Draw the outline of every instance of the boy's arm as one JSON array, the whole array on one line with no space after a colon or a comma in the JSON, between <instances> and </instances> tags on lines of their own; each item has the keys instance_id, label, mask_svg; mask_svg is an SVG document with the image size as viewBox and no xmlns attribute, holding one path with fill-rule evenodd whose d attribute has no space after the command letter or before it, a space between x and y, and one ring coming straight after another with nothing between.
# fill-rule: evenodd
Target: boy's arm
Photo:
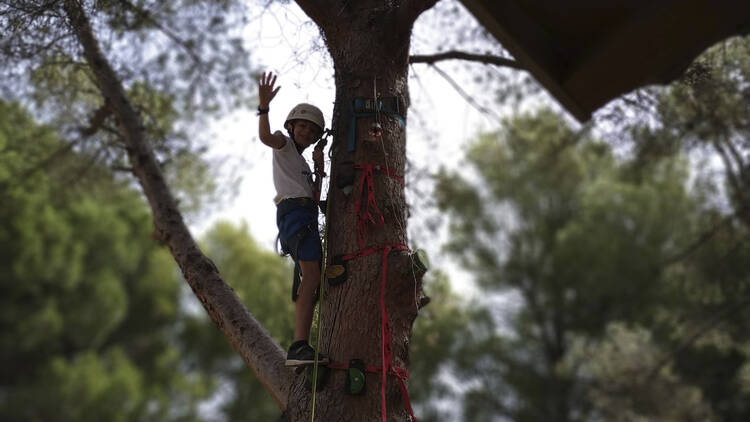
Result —
<instances>
[{"instance_id":1,"label":"boy's arm","mask_svg":"<svg viewBox=\"0 0 750 422\"><path fill-rule=\"evenodd\" d=\"M286 143L286 139L281 135L271 133L268 115L270 102L274 98L281 86L274 88L277 76L270 72L267 74L264 72L259 82L259 139L266 145L276 149L280 149L284 147Z\"/></svg>"},{"instance_id":2,"label":"boy's arm","mask_svg":"<svg viewBox=\"0 0 750 422\"><path fill-rule=\"evenodd\" d=\"M260 115L259 122L259 136L261 141L266 145L276 149L280 149L284 147L286 143L286 139L278 132L274 134L270 132L270 125L268 117L268 113L267 112ZM268 107L264 108L267 109Z\"/></svg>"}]
</instances>

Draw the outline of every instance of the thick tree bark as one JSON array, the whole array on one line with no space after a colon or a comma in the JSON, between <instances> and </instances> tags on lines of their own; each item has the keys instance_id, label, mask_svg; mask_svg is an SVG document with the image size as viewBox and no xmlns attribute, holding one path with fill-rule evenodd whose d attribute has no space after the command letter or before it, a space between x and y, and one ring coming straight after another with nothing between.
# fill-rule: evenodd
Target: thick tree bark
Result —
<instances>
[{"instance_id":1,"label":"thick tree bark","mask_svg":"<svg viewBox=\"0 0 750 422\"><path fill-rule=\"evenodd\" d=\"M361 169L355 170L352 191L348 194L337 186L354 165L373 164L400 176L404 175L406 145L405 128L393 117L381 112L377 119L384 133L373 141L365 141L375 118L365 117L356 119L356 152L347 152L348 134L353 121L351 115L353 100L357 97L371 98L375 95L398 98L401 116L405 118L409 103L408 84L409 42L413 23L422 11L432 6L436 1L387 2L382 1L335 2L297 0L301 7L319 25L334 63L336 94L332 127L334 133L332 167L328 198L331 202L328 220L328 258L360 251L355 203L359 199L365 208L367 195L360 195ZM381 308L380 304L383 252L347 261L348 277L345 283L337 286L324 285L321 320L321 350L337 362L347 363L352 359L362 359L366 365L382 366ZM412 271L412 262L407 251L396 251L388 257L386 305L391 321L394 366L408 368L408 350L412 324L417 315L421 290L421 275ZM372 373L366 375L366 395L352 396L344 393L345 371L333 369L323 390L316 393L316 421L371 421L381 419L381 375ZM373 176L376 202L384 217L384 226L367 224L364 231L364 248L379 248L386 244L407 244L406 220L407 216L404 189L397 179L377 170ZM387 420L401 421L410 419L395 375L388 375L386 385ZM292 388L287 414L292 421L310 420L310 396L300 377Z\"/></svg>"},{"instance_id":2,"label":"thick tree bark","mask_svg":"<svg viewBox=\"0 0 750 422\"><path fill-rule=\"evenodd\" d=\"M222 280L216 267L199 249L186 226L157 163L144 131L144 127L140 117L131 104L119 79L101 50L85 12L78 0L64 0L64 8L70 24L83 49L84 56L95 77L100 91L110 105L122 133L133 169L153 212L156 236L168 246L184 277L212 319L260 380L282 409L286 407L292 373L284 367L284 351L259 322L248 312L231 287Z\"/></svg>"}]
</instances>

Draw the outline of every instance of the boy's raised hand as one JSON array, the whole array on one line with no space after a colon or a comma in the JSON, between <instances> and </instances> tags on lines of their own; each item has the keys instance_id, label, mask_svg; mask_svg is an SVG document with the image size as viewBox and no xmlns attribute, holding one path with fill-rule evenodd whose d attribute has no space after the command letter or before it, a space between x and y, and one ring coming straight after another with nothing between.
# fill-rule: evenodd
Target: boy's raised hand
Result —
<instances>
[{"instance_id":1,"label":"boy's raised hand","mask_svg":"<svg viewBox=\"0 0 750 422\"><path fill-rule=\"evenodd\" d=\"M270 126L268 117L269 105L281 87L274 87L277 77L271 72L264 72L258 82L259 86L259 105L258 109L259 123L258 127L259 137L262 143L275 149L280 149L286 145L286 139L281 135L272 134L270 130Z\"/></svg>"},{"instance_id":2,"label":"boy's raised hand","mask_svg":"<svg viewBox=\"0 0 750 422\"><path fill-rule=\"evenodd\" d=\"M264 72L259 82L259 107L263 109L268 108L270 103L273 99L279 90L281 86L274 88L275 83L277 79L277 75L275 75L271 72Z\"/></svg>"}]
</instances>

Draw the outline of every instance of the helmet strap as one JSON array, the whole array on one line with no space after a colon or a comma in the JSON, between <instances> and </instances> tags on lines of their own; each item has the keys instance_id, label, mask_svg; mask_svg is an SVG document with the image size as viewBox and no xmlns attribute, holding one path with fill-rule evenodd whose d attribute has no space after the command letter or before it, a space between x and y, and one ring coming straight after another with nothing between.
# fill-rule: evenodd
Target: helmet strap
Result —
<instances>
[{"instance_id":1,"label":"helmet strap","mask_svg":"<svg viewBox=\"0 0 750 422\"><path fill-rule=\"evenodd\" d=\"M289 136L292 140L295 140L294 133L294 131L295 121L294 120L287 122L285 125L285 129L286 129Z\"/></svg>"},{"instance_id":2,"label":"helmet strap","mask_svg":"<svg viewBox=\"0 0 750 422\"><path fill-rule=\"evenodd\" d=\"M294 135L294 131L295 121L293 120L289 122L285 125L285 127L290 137L294 143L296 149L299 154L302 155L302 154L305 149L305 147L300 146L296 141Z\"/></svg>"}]
</instances>

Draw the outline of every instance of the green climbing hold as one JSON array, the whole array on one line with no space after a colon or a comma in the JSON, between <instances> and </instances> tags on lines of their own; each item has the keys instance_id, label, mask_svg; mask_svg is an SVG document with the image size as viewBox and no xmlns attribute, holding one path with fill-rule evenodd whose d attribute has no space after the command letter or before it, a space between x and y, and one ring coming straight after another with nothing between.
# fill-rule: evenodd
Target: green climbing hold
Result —
<instances>
[{"instance_id":1,"label":"green climbing hold","mask_svg":"<svg viewBox=\"0 0 750 422\"><path fill-rule=\"evenodd\" d=\"M365 394L366 380L365 371L366 373L366 367L363 361L358 359L352 359L350 362L349 367L347 371L347 375L345 387L348 394L357 395Z\"/></svg>"},{"instance_id":2,"label":"green climbing hold","mask_svg":"<svg viewBox=\"0 0 750 422\"><path fill-rule=\"evenodd\" d=\"M429 260L426 251L422 249L417 249L412 255L412 264L414 273L423 274L429 269Z\"/></svg>"}]
</instances>

